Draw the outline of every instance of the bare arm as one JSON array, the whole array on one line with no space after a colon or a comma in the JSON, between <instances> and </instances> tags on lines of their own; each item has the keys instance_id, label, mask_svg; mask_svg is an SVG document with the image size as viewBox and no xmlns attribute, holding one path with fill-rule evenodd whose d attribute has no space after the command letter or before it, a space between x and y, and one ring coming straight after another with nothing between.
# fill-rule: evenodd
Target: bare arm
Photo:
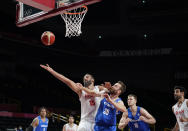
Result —
<instances>
[{"instance_id":1,"label":"bare arm","mask_svg":"<svg viewBox=\"0 0 188 131\"><path fill-rule=\"evenodd\" d=\"M171 130L174 131L179 131L179 126L177 122L176 123L173 129Z\"/></svg>"},{"instance_id":2,"label":"bare arm","mask_svg":"<svg viewBox=\"0 0 188 131\"><path fill-rule=\"evenodd\" d=\"M38 126L39 122L38 118L36 118L32 121L31 125L34 129L35 128Z\"/></svg>"},{"instance_id":3,"label":"bare arm","mask_svg":"<svg viewBox=\"0 0 188 131\"><path fill-rule=\"evenodd\" d=\"M178 131L179 130L179 126L177 122L176 123L173 129L171 130L174 131ZM172 111L174 114L174 108L172 106Z\"/></svg>"},{"instance_id":4,"label":"bare arm","mask_svg":"<svg viewBox=\"0 0 188 131\"><path fill-rule=\"evenodd\" d=\"M104 96L107 100L109 102L113 105L114 105L114 106L118 111L125 112L126 110L126 108L123 102L124 101L120 101L116 103L116 102L112 100L108 94L105 94Z\"/></svg>"},{"instance_id":5,"label":"bare arm","mask_svg":"<svg viewBox=\"0 0 188 131\"><path fill-rule=\"evenodd\" d=\"M120 130L126 127L130 120L128 117L128 112L127 111L123 113L119 123L118 127Z\"/></svg>"},{"instance_id":6,"label":"bare arm","mask_svg":"<svg viewBox=\"0 0 188 131\"><path fill-rule=\"evenodd\" d=\"M82 86L82 84L78 83L76 83L79 88L84 91L89 95L97 97L102 97L102 93L103 95L105 91L97 92L94 90L89 89Z\"/></svg>"},{"instance_id":7,"label":"bare arm","mask_svg":"<svg viewBox=\"0 0 188 131\"><path fill-rule=\"evenodd\" d=\"M141 108L140 111L141 114L140 119L141 120L149 124L155 124L156 122L155 118L149 113L148 112L148 111L143 108Z\"/></svg>"},{"instance_id":8,"label":"bare arm","mask_svg":"<svg viewBox=\"0 0 188 131\"><path fill-rule=\"evenodd\" d=\"M77 87L76 83L66 77L59 73L54 70L47 64L48 65L40 65L41 67L49 72L55 77L64 83L68 86L75 92L80 96L81 94L81 90Z\"/></svg>"},{"instance_id":9,"label":"bare arm","mask_svg":"<svg viewBox=\"0 0 188 131\"><path fill-rule=\"evenodd\" d=\"M64 124L63 129L62 131L67 131L65 130L65 126Z\"/></svg>"}]
</instances>

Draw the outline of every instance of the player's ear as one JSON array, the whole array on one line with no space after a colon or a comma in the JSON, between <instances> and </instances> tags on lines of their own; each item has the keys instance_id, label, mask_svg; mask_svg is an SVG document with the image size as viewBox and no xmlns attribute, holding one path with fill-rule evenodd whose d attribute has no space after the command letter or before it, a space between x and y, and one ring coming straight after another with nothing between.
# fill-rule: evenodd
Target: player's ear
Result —
<instances>
[{"instance_id":1,"label":"player's ear","mask_svg":"<svg viewBox=\"0 0 188 131\"><path fill-rule=\"evenodd\" d=\"M94 83L94 79L92 77L91 81Z\"/></svg>"},{"instance_id":2,"label":"player's ear","mask_svg":"<svg viewBox=\"0 0 188 131\"><path fill-rule=\"evenodd\" d=\"M121 94L121 90L118 90L118 94Z\"/></svg>"}]
</instances>

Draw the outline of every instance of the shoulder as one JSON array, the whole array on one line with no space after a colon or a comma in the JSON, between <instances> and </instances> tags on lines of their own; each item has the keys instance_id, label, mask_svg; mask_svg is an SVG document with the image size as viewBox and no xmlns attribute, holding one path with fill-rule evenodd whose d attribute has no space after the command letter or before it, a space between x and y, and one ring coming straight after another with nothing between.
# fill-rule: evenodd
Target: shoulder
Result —
<instances>
[{"instance_id":1,"label":"shoulder","mask_svg":"<svg viewBox=\"0 0 188 131\"><path fill-rule=\"evenodd\" d=\"M188 99L186 99L186 104L188 108Z\"/></svg>"},{"instance_id":2,"label":"shoulder","mask_svg":"<svg viewBox=\"0 0 188 131\"><path fill-rule=\"evenodd\" d=\"M123 102L121 98L119 97L114 101L118 103L119 102Z\"/></svg>"},{"instance_id":3,"label":"shoulder","mask_svg":"<svg viewBox=\"0 0 188 131\"><path fill-rule=\"evenodd\" d=\"M141 114L145 114L149 112L144 108L142 107L138 107L140 108L140 112Z\"/></svg>"},{"instance_id":4,"label":"shoulder","mask_svg":"<svg viewBox=\"0 0 188 131\"><path fill-rule=\"evenodd\" d=\"M64 127L65 128L68 124L64 124L63 128Z\"/></svg>"},{"instance_id":5,"label":"shoulder","mask_svg":"<svg viewBox=\"0 0 188 131\"><path fill-rule=\"evenodd\" d=\"M49 120L46 116L46 121L49 122Z\"/></svg>"},{"instance_id":6,"label":"shoulder","mask_svg":"<svg viewBox=\"0 0 188 131\"><path fill-rule=\"evenodd\" d=\"M33 121L33 122L38 121L39 121L39 116L38 116L34 118Z\"/></svg>"},{"instance_id":7,"label":"shoulder","mask_svg":"<svg viewBox=\"0 0 188 131\"><path fill-rule=\"evenodd\" d=\"M172 106L172 111L174 111L175 106L176 108L177 102L176 104Z\"/></svg>"}]
</instances>

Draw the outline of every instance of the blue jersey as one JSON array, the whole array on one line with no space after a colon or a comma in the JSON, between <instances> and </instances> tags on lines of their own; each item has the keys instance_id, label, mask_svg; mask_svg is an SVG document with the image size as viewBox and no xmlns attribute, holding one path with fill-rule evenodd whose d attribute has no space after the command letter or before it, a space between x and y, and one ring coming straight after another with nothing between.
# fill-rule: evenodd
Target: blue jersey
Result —
<instances>
[{"instance_id":1,"label":"blue jersey","mask_svg":"<svg viewBox=\"0 0 188 131\"><path fill-rule=\"evenodd\" d=\"M48 118L45 118L45 122L42 121L40 116L37 117L39 121L38 127L37 125L36 129L35 127L33 131L47 131L48 125Z\"/></svg>"},{"instance_id":2,"label":"blue jersey","mask_svg":"<svg viewBox=\"0 0 188 131\"><path fill-rule=\"evenodd\" d=\"M128 110L128 118L132 119L131 120L128 124L128 125L130 129L130 131L150 131L149 125L146 123L140 120L139 119L140 115L141 116L140 112L140 108L141 107L137 106L137 111L135 116L133 116L131 111L129 107Z\"/></svg>"},{"instance_id":3,"label":"blue jersey","mask_svg":"<svg viewBox=\"0 0 188 131\"><path fill-rule=\"evenodd\" d=\"M116 126L116 117L117 111L115 107L104 98L105 99L101 100L100 105L98 109L98 111L96 115L95 121L96 125L109 126ZM115 102L117 103L118 102L122 99L118 98Z\"/></svg>"}]
</instances>

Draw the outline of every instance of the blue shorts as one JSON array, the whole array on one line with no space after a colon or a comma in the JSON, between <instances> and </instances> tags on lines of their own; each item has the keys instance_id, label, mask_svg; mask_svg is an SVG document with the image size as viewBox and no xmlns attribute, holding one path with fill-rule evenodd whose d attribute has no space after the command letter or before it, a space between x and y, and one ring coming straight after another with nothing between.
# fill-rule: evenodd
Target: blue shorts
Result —
<instances>
[{"instance_id":1,"label":"blue shorts","mask_svg":"<svg viewBox=\"0 0 188 131\"><path fill-rule=\"evenodd\" d=\"M116 131L116 126L107 126L95 125L94 127L94 131Z\"/></svg>"}]
</instances>

